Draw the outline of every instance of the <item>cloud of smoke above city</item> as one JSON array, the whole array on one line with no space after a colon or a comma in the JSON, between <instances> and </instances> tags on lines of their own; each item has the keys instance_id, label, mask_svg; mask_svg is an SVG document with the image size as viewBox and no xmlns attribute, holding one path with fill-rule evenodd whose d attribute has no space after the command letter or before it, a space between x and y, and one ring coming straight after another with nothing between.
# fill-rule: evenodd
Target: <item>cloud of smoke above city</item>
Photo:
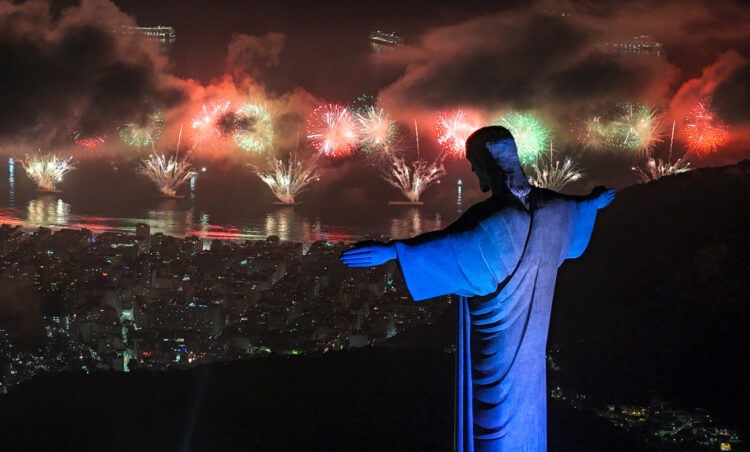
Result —
<instances>
[{"instance_id":1,"label":"cloud of smoke above city","mask_svg":"<svg viewBox=\"0 0 750 452\"><path fill-rule=\"evenodd\" d=\"M0 59L5 63L0 75L0 86L4 94L0 110L0 138L6 140L24 137L31 147L56 142L71 128L79 128L85 133L100 134L123 120L140 120L147 110L143 104L152 104L170 108L180 103L186 95L172 81L172 77L166 73L167 62L154 44L129 36L128 29L135 26L134 19L124 14L111 2L104 0L83 0L79 5L63 10L58 17L53 17L48 3L39 1L16 4L9 2L0 2Z\"/></svg>"},{"instance_id":2,"label":"cloud of smoke above city","mask_svg":"<svg viewBox=\"0 0 750 452\"><path fill-rule=\"evenodd\" d=\"M661 3L656 5L645 2L608 3L605 8L586 3L534 3L536 4L429 30L417 42L392 53L390 62L405 67L404 75L380 93L384 103L398 118L412 118L420 112L430 113L448 107L463 106L482 110L490 121L500 112L511 110L530 110L541 114L559 130L565 130L569 121L577 115L588 114L615 103L638 102L656 107L670 120L681 120L689 108L721 86L714 104L717 110L736 122L746 122L746 111L740 99L747 96L747 78L741 75L747 71L743 57L750 48L750 13L734 3L710 4ZM606 44L645 34L664 44L658 55L619 54ZM695 62L706 66L703 77L696 73ZM702 86L699 93L690 87ZM710 72L711 80L706 80L706 71Z\"/></svg>"},{"instance_id":3,"label":"cloud of smoke above city","mask_svg":"<svg viewBox=\"0 0 750 452\"><path fill-rule=\"evenodd\" d=\"M384 108L412 134L415 117L419 123L423 149L431 159L438 155L432 127L437 112L455 106L479 113L487 123L509 110L532 111L554 130L555 147L571 143L570 122L618 103L637 102L656 107L664 124L681 121L692 105L714 94L713 107L733 128L732 133L730 160L742 154L750 141L746 108L750 13L733 2L711 5L670 2L654 5L638 1L603 5L584 2L537 2L451 24L428 28L408 44L378 56L386 66L402 70L379 94ZM85 135L108 135L107 145L99 152L138 158L116 137L119 124L143 121L153 105L163 110L166 127L156 147L160 152L175 150L180 139L180 149L191 149L197 157L236 163L249 157L258 163L262 157L240 151L230 138L198 143L191 139L190 126L195 111L216 99L227 99L237 106L250 102L262 104L274 118L273 150L279 158L296 149L308 156L314 152L306 141L305 119L316 106L335 99L325 99L301 86L275 92L266 85L288 54L287 46L293 41L288 30L232 34L226 43L226 58L210 82L172 76L173 66L154 40L140 39L130 31L137 21L108 0L85 0L57 13L45 0L22 3L0 2L0 57L9 63L0 78L6 96L0 108L0 151L15 156L35 150L72 152L80 159L97 158L74 145L69 135L73 128ZM658 54L622 54L605 45L645 34L664 45ZM322 178L326 183L346 177L350 162L326 162ZM352 90L357 90L359 81L352 79Z\"/></svg>"}]
</instances>

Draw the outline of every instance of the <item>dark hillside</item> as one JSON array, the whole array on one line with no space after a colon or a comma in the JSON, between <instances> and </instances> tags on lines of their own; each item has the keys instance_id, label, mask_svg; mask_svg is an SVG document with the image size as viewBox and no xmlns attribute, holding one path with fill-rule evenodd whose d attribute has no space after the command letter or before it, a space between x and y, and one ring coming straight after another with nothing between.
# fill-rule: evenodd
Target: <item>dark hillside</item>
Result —
<instances>
[{"instance_id":1,"label":"dark hillside","mask_svg":"<svg viewBox=\"0 0 750 452\"><path fill-rule=\"evenodd\" d=\"M702 407L734 424L741 422L747 432L749 417L744 414L750 401L744 388L747 378L743 368L750 359L750 337L747 332L750 315L750 277L748 273L750 250L750 161L731 166L701 169L622 190L609 208L601 212L588 249L581 259L566 262L559 273L549 344L561 344L561 362L568 385L602 399L644 401L657 397L687 408Z\"/></svg>"}]
</instances>

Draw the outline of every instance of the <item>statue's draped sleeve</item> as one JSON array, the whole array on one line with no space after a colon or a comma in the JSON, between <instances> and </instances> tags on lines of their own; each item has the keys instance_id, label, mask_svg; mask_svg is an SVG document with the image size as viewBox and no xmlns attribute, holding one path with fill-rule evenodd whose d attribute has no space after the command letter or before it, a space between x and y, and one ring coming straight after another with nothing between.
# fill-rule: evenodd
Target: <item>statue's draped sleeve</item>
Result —
<instances>
[{"instance_id":1,"label":"statue's draped sleeve","mask_svg":"<svg viewBox=\"0 0 750 452\"><path fill-rule=\"evenodd\" d=\"M458 302L456 451L463 452L485 450L546 451L546 402L545 349L557 268L566 259L580 257L589 243L597 213L595 196L569 196L534 187L528 209L508 197L494 197L473 207L448 228L394 243L399 263L408 289L416 301L448 294L460 295Z\"/></svg>"},{"instance_id":2,"label":"statue's draped sleeve","mask_svg":"<svg viewBox=\"0 0 750 452\"><path fill-rule=\"evenodd\" d=\"M564 234L561 234L562 240L560 264L566 259L571 259L580 257L585 250L590 240L598 210L595 203L595 198L590 196L582 197L575 197L571 196L562 198L568 201L564 203L565 209L565 214L568 216L567 221L562 221L561 225L567 229Z\"/></svg>"},{"instance_id":3,"label":"statue's draped sleeve","mask_svg":"<svg viewBox=\"0 0 750 452\"><path fill-rule=\"evenodd\" d=\"M409 292L416 301L449 294L470 297L492 293L515 266L523 248L523 240L528 230L529 215L511 209L507 209L485 214L486 206L482 208L468 211L464 216L444 230L427 233L411 239L394 242L399 263Z\"/></svg>"},{"instance_id":4,"label":"statue's draped sleeve","mask_svg":"<svg viewBox=\"0 0 750 452\"><path fill-rule=\"evenodd\" d=\"M448 294L456 294L469 297L478 294L489 293L495 290L498 283L482 250L492 249L491 237L480 224L474 229L457 233L455 232L441 231L409 240L395 242L398 258L407 287L413 298L417 301Z\"/></svg>"}]
</instances>

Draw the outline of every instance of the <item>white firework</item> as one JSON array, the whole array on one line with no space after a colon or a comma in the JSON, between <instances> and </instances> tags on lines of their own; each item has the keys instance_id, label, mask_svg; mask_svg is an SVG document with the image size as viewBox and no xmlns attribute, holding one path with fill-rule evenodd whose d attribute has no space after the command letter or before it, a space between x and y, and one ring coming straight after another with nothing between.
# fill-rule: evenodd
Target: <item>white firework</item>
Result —
<instances>
[{"instance_id":1,"label":"white firework","mask_svg":"<svg viewBox=\"0 0 750 452\"><path fill-rule=\"evenodd\" d=\"M191 165L187 157L179 159L176 155L168 158L163 154L152 153L147 159L143 159L140 167L136 170L138 174L147 176L157 187L164 196L171 197L178 197L176 193L177 189L189 179L194 173Z\"/></svg>"},{"instance_id":2,"label":"white firework","mask_svg":"<svg viewBox=\"0 0 750 452\"><path fill-rule=\"evenodd\" d=\"M581 179L583 175L577 168L574 162L570 158L566 158L561 165L559 160L555 160L553 164L551 159L547 162L538 165L535 163L530 165L536 174L535 177L528 177L529 183L537 187L544 188L555 191L559 191L570 183Z\"/></svg>"},{"instance_id":3,"label":"white firework","mask_svg":"<svg viewBox=\"0 0 750 452\"><path fill-rule=\"evenodd\" d=\"M628 104L623 107L623 112L618 120L614 121L612 125L612 129L615 137L614 141L617 146L634 151L639 154L645 155L649 155L654 147L663 140L660 117L654 109L650 107L638 104Z\"/></svg>"},{"instance_id":4,"label":"white firework","mask_svg":"<svg viewBox=\"0 0 750 452\"><path fill-rule=\"evenodd\" d=\"M27 155L23 161L22 165L28 177L34 181L40 190L49 191L56 191L56 184L61 182L66 173L76 168L71 163L72 157L65 158L54 154L42 155L40 151L37 155Z\"/></svg>"},{"instance_id":5,"label":"white firework","mask_svg":"<svg viewBox=\"0 0 750 452\"><path fill-rule=\"evenodd\" d=\"M632 170L636 172L641 182L645 183L656 180L662 177L686 172L691 170L689 162L682 158L679 159L674 163L660 159L648 158L645 167L637 166L632 167Z\"/></svg>"},{"instance_id":6,"label":"white firework","mask_svg":"<svg viewBox=\"0 0 750 452\"><path fill-rule=\"evenodd\" d=\"M391 185L401 190L410 202L418 202L422 192L446 173L441 160L431 163L424 160L417 160L410 166L404 159L397 156L392 156L387 163L387 168L382 171L383 179Z\"/></svg>"},{"instance_id":7,"label":"white firework","mask_svg":"<svg viewBox=\"0 0 750 452\"><path fill-rule=\"evenodd\" d=\"M253 169L256 175L270 188L272 192L281 203L288 204L294 204L296 196L307 189L308 185L314 181L319 179L319 175L316 164L312 160L305 162L297 160L295 156L291 155L289 159L285 164L282 160L271 159L271 168L266 170L258 168Z\"/></svg>"},{"instance_id":8,"label":"white firework","mask_svg":"<svg viewBox=\"0 0 750 452\"><path fill-rule=\"evenodd\" d=\"M363 150L368 153L381 151L388 148L394 137L396 130L396 124L382 108L369 107L362 113L357 113L356 118L359 125L359 133L360 145Z\"/></svg>"}]
</instances>

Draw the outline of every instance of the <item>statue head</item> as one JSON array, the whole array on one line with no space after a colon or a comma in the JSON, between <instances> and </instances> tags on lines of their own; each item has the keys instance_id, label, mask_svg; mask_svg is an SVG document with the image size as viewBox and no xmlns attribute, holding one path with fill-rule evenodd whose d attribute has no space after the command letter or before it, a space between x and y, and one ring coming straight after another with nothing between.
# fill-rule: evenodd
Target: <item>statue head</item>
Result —
<instances>
[{"instance_id":1,"label":"statue head","mask_svg":"<svg viewBox=\"0 0 750 452\"><path fill-rule=\"evenodd\" d=\"M499 126L489 126L478 129L470 135L466 142L467 159L472 163L472 169L476 174L479 180L480 188L483 192L492 191L493 195L510 192L524 202L531 189L530 185L521 167L514 138L506 128Z\"/></svg>"}]
</instances>

